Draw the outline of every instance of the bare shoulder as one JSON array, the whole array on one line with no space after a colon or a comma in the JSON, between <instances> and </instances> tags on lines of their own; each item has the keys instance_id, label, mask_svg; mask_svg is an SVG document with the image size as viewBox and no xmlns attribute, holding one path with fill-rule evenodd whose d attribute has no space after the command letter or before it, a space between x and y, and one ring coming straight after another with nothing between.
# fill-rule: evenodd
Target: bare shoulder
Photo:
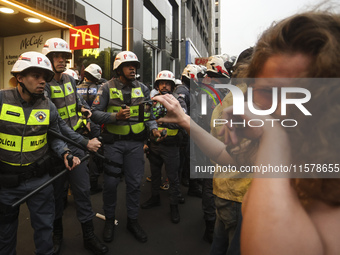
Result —
<instances>
[{"instance_id":1,"label":"bare shoulder","mask_svg":"<svg viewBox=\"0 0 340 255\"><path fill-rule=\"evenodd\" d=\"M339 243L340 235L340 206L330 206L322 202L314 202L314 203L308 207L307 211L310 217L318 231L323 244L324 250L324 254L329 255L333 255L340 254L340 241Z\"/></svg>"}]
</instances>

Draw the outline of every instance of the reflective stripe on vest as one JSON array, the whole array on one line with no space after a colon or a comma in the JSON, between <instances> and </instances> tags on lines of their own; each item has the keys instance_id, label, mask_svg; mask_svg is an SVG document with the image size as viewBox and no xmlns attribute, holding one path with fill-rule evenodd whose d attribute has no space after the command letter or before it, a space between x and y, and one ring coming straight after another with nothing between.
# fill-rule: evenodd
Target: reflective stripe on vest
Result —
<instances>
[{"instance_id":1,"label":"reflective stripe on vest","mask_svg":"<svg viewBox=\"0 0 340 255\"><path fill-rule=\"evenodd\" d=\"M30 152L35 151L43 147L47 142L47 134L42 135L38 136L32 136L26 137L10 135L2 133L0 133L0 149L9 150L7 151L24 152Z\"/></svg>"},{"instance_id":2,"label":"reflective stripe on vest","mask_svg":"<svg viewBox=\"0 0 340 255\"><path fill-rule=\"evenodd\" d=\"M66 82L62 85L58 85L53 79L50 83L51 97L52 102L56 105L59 114L62 119L66 121L67 124L75 130L76 130L82 125L82 121L86 126L87 120L80 120L81 113L77 113L77 106L76 102L77 98L76 92L74 90L71 82L70 82L68 76L66 79L63 74L64 81ZM60 87L63 86L63 90L62 87Z\"/></svg>"},{"instance_id":3,"label":"reflective stripe on vest","mask_svg":"<svg viewBox=\"0 0 340 255\"><path fill-rule=\"evenodd\" d=\"M177 129L170 129L168 128L158 127L158 130L161 131L164 129L168 130L167 131L167 136L175 136L177 135L179 130Z\"/></svg>"},{"instance_id":4,"label":"reflective stripe on vest","mask_svg":"<svg viewBox=\"0 0 340 255\"><path fill-rule=\"evenodd\" d=\"M131 129L134 134L137 134L141 132L145 129L145 126L143 122L137 123L130 122L129 124L125 125L116 125L110 124L106 125L108 131L114 134L121 135L128 135L130 131L130 127L132 128ZM136 106L130 106L130 118L137 117L138 119L139 113L139 107L138 105ZM122 107L120 106L108 106L107 111L108 112L115 112L115 113L119 112Z\"/></svg>"},{"instance_id":5,"label":"reflective stripe on vest","mask_svg":"<svg viewBox=\"0 0 340 255\"><path fill-rule=\"evenodd\" d=\"M48 151L47 142L47 132L50 122L50 112L48 100L39 100L34 105L26 123L26 121L24 112L22 107L18 105L18 100L14 96L16 92L12 89L7 91L3 91L3 103L0 115L0 160L9 164L19 166L19 165L23 166L28 165L34 162L44 155Z\"/></svg>"}]
</instances>

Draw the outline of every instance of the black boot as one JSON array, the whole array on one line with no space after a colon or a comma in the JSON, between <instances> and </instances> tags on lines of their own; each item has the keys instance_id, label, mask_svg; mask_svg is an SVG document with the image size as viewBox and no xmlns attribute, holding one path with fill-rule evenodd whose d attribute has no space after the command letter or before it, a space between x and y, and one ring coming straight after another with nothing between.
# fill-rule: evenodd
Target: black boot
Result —
<instances>
[{"instance_id":1,"label":"black boot","mask_svg":"<svg viewBox=\"0 0 340 255\"><path fill-rule=\"evenodd\" d=\"M178 209L178 205L170 205L171 215L171 221L176 224L180 222L180 215Z\"/></svg>"},{"instance_id":2,"label":"black boot","mask_svg":"<svg viewBox=\"0 0 340 255\"><path fill-rule=\"evenodd\" d=\"M148 209L152 208L156 206L160 206L160 195L155 195L157 196L151 196L151 198L147 200L147 201L142 204L141 203L141 208L144 209Z\"/></svg>"},{"instance_id":3,"label":"black boot","mask_svg":"<svg viewBox=\"0 0 340 255\"><path fill-rule=\"evenodd\" d=\"M105 223L105 225L103 233L103 238L104 242L112 242L112 241L114 237L114 231L115 223L114 225L115 220L114 216L113 218L106 218Z\"/></svg>"},{"instance_id":4,"label":"black boot","mask_svg":"<svg viewBox=\"0 0 340 255\"><path fill-rule=\"evenodd\" d=\"M53 253L54 255L58 255L60 252L61 247L63 238L63 231L62 218L60 218L55 220L54 219L53 228Z\"/></svg>"},{"instance_id":5,"label":"black boot","mask_svg":"<svg viewBox=\"0 0 340 255\"><path fill-rule=\"evenodd\" d=\"M215 220L211 221L206 220L206 227L203 238L204 240L210 243L212 243L213 239L213 235L214 231Z\"/></svg>"},{"instance_id":6,"label":"black boot","mask_svg":"<svg viewBox=\"0 0 340 255\"><path fill-rule=\"evenodd\" d=\"M100 185L98 185L98 178L96 177L92 178L94 177L90 177L90 194L93 195L98 193L102 191L102 187L101 189Z\"/></svg>"},{"instance_id":7,"label":"black boot","mask_svg":"<svg viewBox=\"0 0 340 255\"><path fill-rule=\"evenodd\" d=\"M137 240L144 243L145 242L147 242L147 236L146 234L139 224L137 219L132 219L128 218L127 221L127 228L134 236Z\"/></svg>"},{"instance_id":8,"label":"black boot","mask_svg":"<svg viewBox=\"0 0 340 255\"><path fill-rule=\"evenodd\" d=\"M107 253L108 251L108 249L106 245L102 244L98 238L94 233L93 221L91 220L81 224L83 232L84 247L89 250L90 250L96 255L102 255Z\"/></svg>"}]
</instances>

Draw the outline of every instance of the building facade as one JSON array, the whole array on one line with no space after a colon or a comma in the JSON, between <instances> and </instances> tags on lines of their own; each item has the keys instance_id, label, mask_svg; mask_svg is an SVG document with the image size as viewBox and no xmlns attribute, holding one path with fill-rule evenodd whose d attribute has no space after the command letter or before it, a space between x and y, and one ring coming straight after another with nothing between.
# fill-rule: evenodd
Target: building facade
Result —
<instances>
[{"instance_id":1,"label":"building facade","mask_svg":"<svg viewBox=\"0 0 340 255\"><path fill-rule=\"evenodd\" d=\"M184 68L188 64L194 64L196 58L206 58L213 54L214 44L214 30L215 32L213 21L215 16L215 12L214 0L186 0L182 1L181 18L182 25L181 36L181 67Z\"/></svg>"},{"instance_id":2,"label":"building facade","mask_svg":"<svg viewBox=\"0 0 340 255\"><path fill-rule=\"evenodd\" d=\"M215 55L217 55L221 54L221 20L220 16L221 12L221 0L215 0L214 3L214 9L213 11L215 15L214 20L214 29L215 33L214 40L214 47L213 51Z\"/></svg>"},{"instance_id":3,"label":"building facade","mask_svg":"<svg viewBox=\"0 0 340 255\"><path fill-rule=\"evenodd\" d=\"M11 77L10 71L20 54L27 51L36 51L41 52L44 42L51 37L60 37L70 43L70 37L75 36L71 31L80 26L99 24L99 47L83 48L73 50L73 57L67 67L77 69L82 75L85 68L92 63L96 63L102 67L104 79L110 79L114 74L112 68L115 55L122 50L129 50L135 52L142 64L140 69L141 81L152 86L158 72L165 69L171 70L178 78L187 63L192 63L195 57L206 57L213 54L215 45L213 34L214 28L211 22L214 18L215 12L214 0L185 0L87 0L0 0L0 20L1 24L0 37L0 88L9 87L8 82ZM82 28L81 32L76 40L78 47L87 40L91 40ZM40 23L28 23L28 18L40 19ZM13 13L2 12L2 8L12 9Z\"/></svg>"}]
</instances>

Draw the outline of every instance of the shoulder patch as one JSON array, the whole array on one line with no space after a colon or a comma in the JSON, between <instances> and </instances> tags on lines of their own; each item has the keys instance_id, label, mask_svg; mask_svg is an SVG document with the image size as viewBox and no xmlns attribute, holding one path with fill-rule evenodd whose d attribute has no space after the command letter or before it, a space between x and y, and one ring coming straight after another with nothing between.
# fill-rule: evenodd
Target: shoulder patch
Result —
<instances>
[{"instance_id":1,"label":"shoulder patch","mask_svg":"<svg viewBox=\"0 0 340 255\"><path fill-rule=\"evenodd\" d=\"M100 97L101 96L97 95L92 104L96 105L100 104Z\"/></svg>"}]
</instances>

